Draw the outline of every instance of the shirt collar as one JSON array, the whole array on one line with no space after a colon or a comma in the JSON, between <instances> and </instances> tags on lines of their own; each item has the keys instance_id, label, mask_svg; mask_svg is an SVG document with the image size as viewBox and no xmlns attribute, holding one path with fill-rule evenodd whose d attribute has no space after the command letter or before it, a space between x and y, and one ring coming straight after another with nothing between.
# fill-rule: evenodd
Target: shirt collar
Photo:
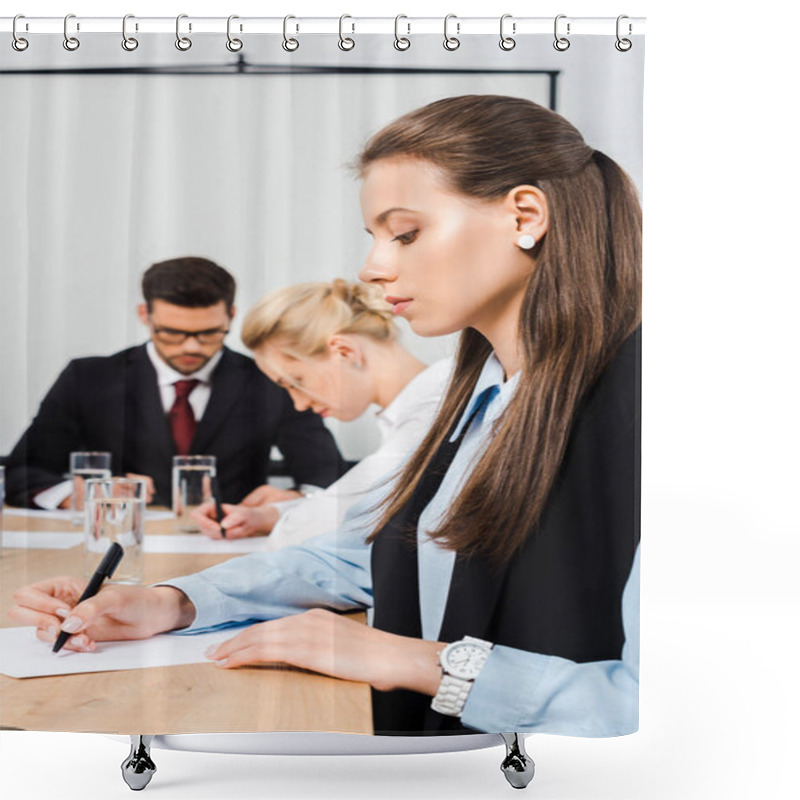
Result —
<instances>
[{"instance_id":1,"label":"shirt collar","mask_svg":"<svg viewBox=\"0 0 800 800\"><path fill-rule=\"evenodd\" d=\"M156 372L158 385L163 386L171 385L180 380L197 380L204 384L209 384L213 372L222 356L224 348L220 349L202 368L191 374L185 375L172 368L161 358L156 350L153 342L149 341L146 346L146 352Z\"/></svg>"},{"instance_id":2,"label":"shirt collar","mask_svg":"<svg viewBox=\"0 0 800 800\"><path fill-rule=\"evenodd\" d=\"M426 396L428 391L427 386L430 381L434 371L446 370L451 372L452 362L449 358L443 360L425 368L412 378L386 407L376 412L376 417L379 425L385 425L389 430L394 428L407 417L412 415L422 397Z\"/></svg>"},{"instance_id":3,"label":"shirt collar","mask_svg":"<svg viewBox=\"0 0 800 800\"><path fill-rule=\"evenodd\" d=\"M497 386L499 390L495 396L490 401L483 418L482 424L490 423L497 419L508 404L519 382L521 371L517 372L506 381L503 366L493 351L487 359L476 383L465 411L450 438L451 442L456 440L460 435L464 426L471 417L475 409L476 403L483 392L493 386Z\"/></svg>"}]
</instances>

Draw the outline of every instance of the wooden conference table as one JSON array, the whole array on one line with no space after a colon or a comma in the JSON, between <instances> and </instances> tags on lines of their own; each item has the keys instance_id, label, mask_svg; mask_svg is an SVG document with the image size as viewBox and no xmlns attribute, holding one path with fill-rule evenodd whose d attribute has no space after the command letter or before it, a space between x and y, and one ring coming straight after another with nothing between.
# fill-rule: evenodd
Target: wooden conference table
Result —
<instances>
[{"instance_id":1,"label":"wooden conference table","mask_svg":"<svg viewBox=\"0 0 800 800\"><path fill-rule=\"evenodd\" d=\"M0 726L9 729L134 734L281 731L322 731L372 734L370 691L366 684L340 680L287 667L247 667L224 671L210 663L20 679L0 675ZM15 590L26 584L63 574L80 575L82 545L68 549L3 549L0 608L3 628L15 625L7 616ZM233 556L212 554L144 554L144 584L153 583L206 568ZM77 530L66 521L20 516L3 514L4 530L56 531ZM147 537L173 533L171 519L147 522Z\"/></svg>"}]
</instances>

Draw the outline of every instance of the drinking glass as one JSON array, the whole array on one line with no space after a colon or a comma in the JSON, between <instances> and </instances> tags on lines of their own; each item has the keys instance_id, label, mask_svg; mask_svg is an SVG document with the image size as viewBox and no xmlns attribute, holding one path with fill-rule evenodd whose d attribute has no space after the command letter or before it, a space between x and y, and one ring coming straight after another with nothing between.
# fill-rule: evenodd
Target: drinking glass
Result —
<instances>
[{"instance_id":1,"label":"drinking glass","mask_svg":"<svg viewBox=\"0 0 800 800\"><path fill-rule=\"evenodd\" d=\"M73 488L70 505L72 512L72 525L83 525L84 515L85 482L92 479L105 479L111 477L111 452L71 452L70 457L70 473L72 480Z\"/></svg>"},{"instance_id":2,"label":"drinking glass","mask_svg":"<svg viewBox=\"0 0 800 800\"><path fill-rule=\"evenodd\" d=\"M2 554L2 548L3 514L3 510L5 494L5 469L3 465L0 465L0 557Z\"/></svg>"},{"instance_id":3,"label":"drinking glass","mask_svg":"<svg viewBox=\"0 0 800 800\"><path fill-rule=\"evenodd\" d=\"M146 497L147 487L145 481L126 478L87 479L85 486L85 541L83 573L87 579L92 575L112 543L117 542L124 548L124 555L111 580L112 583L138 584L142 583L142 559Z\"/></svg>"},{"instance_id":4,"label":"drinking glass","mask_svg":"<svg viewBox=\"0 0 800 800\"><path fill-rule=\"evenodd\" d=\"M175 527L178 531L194 533L199 532L199 527L190 515L195 508L212 499L212 480L216 474L216 457L204 455L173 456L172 485L172 505L176 520Z\"/></svg>"}]
</instances>

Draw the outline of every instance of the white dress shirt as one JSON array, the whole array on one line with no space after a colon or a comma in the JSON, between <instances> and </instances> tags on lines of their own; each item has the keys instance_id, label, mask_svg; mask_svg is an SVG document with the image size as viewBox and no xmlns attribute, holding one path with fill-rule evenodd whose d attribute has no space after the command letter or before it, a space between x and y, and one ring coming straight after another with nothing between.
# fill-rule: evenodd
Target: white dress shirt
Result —
<instances>
[{"instance_id":1,"label":"white dress shirt","mask_svg":"<svg viewBox=\"0 0 800 800\"><path fill-rule=\"evenodd\" d=\"M376 415L381 442L376 451L367 456L329 487L305 498L273 504L281 515L269 538L270 549L277 549L302 542L317 535L334 529L342 523L349 507L368 492L376 482L398 469L417 446L429 429L437 412L451 375L453 364L452 359L443 359L430 366L415 376L385 408Z\"/></svg>"},{"instance_id":2,"label":"white dress shirt","mask_svg":"<svg viewBox=\"0 0 800 800\"><path fill-rule=\"evenodd\" d=\"M174 383L180 380L196 380L200 382L189 395L189 402L197 422L202 418L210 398L212 374L222 356L223 352L221 348L202 368L191 374L185 375L172 368L158 355L154 344L151 340L146 346L147 354L155 370L162 404L165 414L169 412L175 400L175 392Z\"/></svg>"}]
</instances>

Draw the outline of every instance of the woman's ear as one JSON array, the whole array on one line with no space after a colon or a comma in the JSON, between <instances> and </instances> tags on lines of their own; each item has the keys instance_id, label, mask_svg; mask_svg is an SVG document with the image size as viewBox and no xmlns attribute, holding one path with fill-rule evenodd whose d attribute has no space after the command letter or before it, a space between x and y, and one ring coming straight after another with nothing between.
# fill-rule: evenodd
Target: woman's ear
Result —
<instances>
[{"instance_id":1,"label":"woman's ear","mask_svg":"<svg viewBox=\"0 0 800 800\"><path fill-rule=\"evenodd\" d=\"M356 368L360 368L363 366L364 356L363 351L358 341L353 337L343 334L333 334L327 339L328 352L331 357L338 360L346 363Z\"/></svg>"},{"instance_id":2,"label":"woman's ear","mask_svg":"<svg viewBox=\"0 0 800 800\"><path fill-rule=\"evenodd\" d=\"M521 185L510 190L506 196L505 205L508 212L514 215L516 236L521 237L533 237L533 242L539 242L548 230L549 224L549 210L546 196L540 189L531 185ZM523 245L523 249L531 249Z\"/></svg>"}]
</instances>

